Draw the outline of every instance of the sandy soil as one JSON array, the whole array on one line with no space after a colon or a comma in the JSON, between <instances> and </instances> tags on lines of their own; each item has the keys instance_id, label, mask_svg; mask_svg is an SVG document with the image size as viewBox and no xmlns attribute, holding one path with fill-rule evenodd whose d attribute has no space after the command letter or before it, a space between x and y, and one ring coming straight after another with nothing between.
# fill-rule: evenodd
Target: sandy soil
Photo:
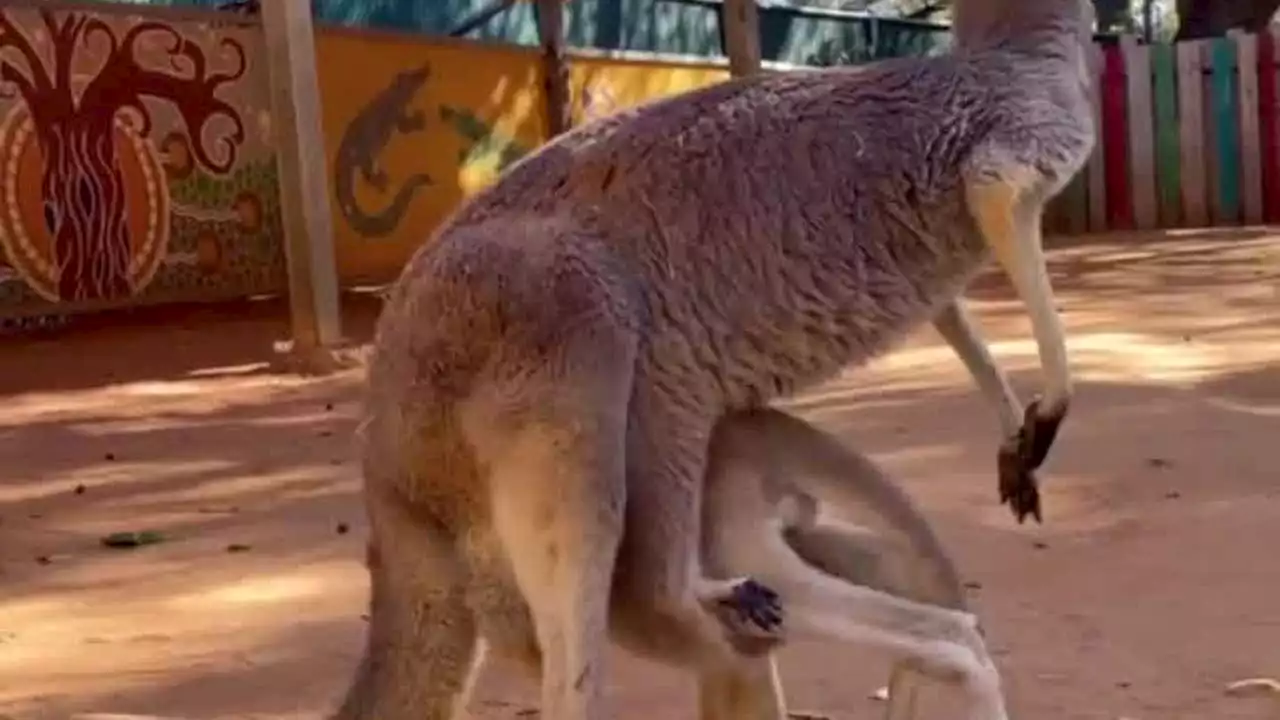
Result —
<instances>
[{"instance_id":1,"label":"sandy soil","mask_svg":"<svg viewBox=\"0 0 1280 720\"><path fill-rule=\"evenodd\" d=\"M1015 718L1179 720L1280 717L1280 700L1228 698L1223 684L1247 676L1280 674L1280 485L1268 454L1280 434L1280 237L1238 232L1232 236L1094 240L1055 251L1052 263L1080 380L1073 414L1047 468L1047 524L1018 527L994 499L995 421L932 332L922 332L897 354L791 403L807 416L875 453L919 498L961 561L1005 672ZM366 587L361 561L364 531L351 444L358 372L311 381L265 371L271 345L288 331L281 305L268 302L85 319L45 337L0 339L0 713L33 720L89 711L208 718L314 718L336 701L360 647ZM884 678L884 660L854 648L812 643L788 648L782 661L793 705L846 719L878 712L868 695ZM621 720L694 717L690 681L675 672L620 656L610 675L612 701ZM996 352L1028 393L1038 382L1025 322L1001 282L989 282L973 295ZM501 665L490 670L473 705L479 719L522 717L534 694L531 683ZM104 549L98 540L109 532L161 530L165 542L133 550ZM365 297L348 301L350 335L366 339L377 302Z\"/></svg>"}]
</instances>

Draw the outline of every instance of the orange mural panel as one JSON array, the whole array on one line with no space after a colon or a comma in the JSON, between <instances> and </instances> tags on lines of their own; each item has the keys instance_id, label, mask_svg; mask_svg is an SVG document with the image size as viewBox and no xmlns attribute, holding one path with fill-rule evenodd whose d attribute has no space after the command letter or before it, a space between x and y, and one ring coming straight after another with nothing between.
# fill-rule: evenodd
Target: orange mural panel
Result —
<instances>
[{"instance_id":1,"label":"orange mural panel","mask_svg":"<svg viewBox=\"0 0 1280 720\"><path fill-rule=\"evenodd\" d=\"M258 63L263 35L258 25L231 23L210 14L142 16L118 7L97 11L48 5L0 8L0 186L0 316L9 317L151 303L231 297L281 290L284 273L274 151L266 102L266 72ZM242 223L247 206L254 209L252 224Z\"/></svg>"},{"instance_id":2,"label":"orange mural panel","mask_svg":"<svg viewBox=\"0 0 1280 720\"><path fill-rule=\"evenodd\" d=\"M326 29L317 36L317 59L335 235L336 259L342 284L383 283L395 278L412 253L463 199L494 180L503 168L545 141L539 57L531 50L332 29Z\"/></svg>"},{"instance_id":3,"label":"orange mural panel","mask_svg":"<svg viewBox=\"0 0 1280 720\"><path fill-rule=\"evenodd\" d=\"M47 158L36 136L37 126L29 112L17 111L9 114L0 128L0 167L12 167L14 182L6 183L0 203L10 211L0 215L0 231L9 263L22 274L31 290L46 300L57 303L67 291L63 281L53 223L46 221L46 191L41 182L33 180L41 177ZM132 126L116 119L110 140L118 150L117 163L122 220L123 250L121 279L127 288L142 288L148 285L164 258L169 230L170 199L162 165L154 150Z\"/></svg>"}]
</instances>

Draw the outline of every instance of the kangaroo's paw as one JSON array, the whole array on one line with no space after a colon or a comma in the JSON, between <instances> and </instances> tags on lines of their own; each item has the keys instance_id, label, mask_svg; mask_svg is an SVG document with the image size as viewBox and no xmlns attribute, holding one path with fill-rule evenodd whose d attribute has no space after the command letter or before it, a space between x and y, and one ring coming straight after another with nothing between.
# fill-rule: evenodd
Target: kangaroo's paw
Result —
<instances>
[{"instance_id":1,"label":"kangaroo's paw","mask_svg":"<svg viewBox=\"0 0 1280 720\"><path fill-rule=\"evenodd\" d=\"M1023 425L1019 435L1020 443L1019 452L1028 466L1033 469L1038 469L1043 463L1055 440L1066 414L1066 405L1056 409L1051 408L1047 410L1041 407L1041 398L1036 398L1027 407L1024 413Z\"/></svg>"},{"instance_id":2,"label":"kangaroo's paw","mask_svg":"<svg viewBox=\"0 0 1280 720\"><path fill-rule=\"evenodd\" d=\"M998 452L999 489L1001 502L1009 505L1018 523L1023 523L1028 515L1033 516L1037 522L1042 522L1042 516L1038 483L1034 470L1025 462L1025 458L1018 452L1021 434L1003 443Z\"/></svg>"},{"instance_id":3,"label":"kangaroo's paw","mask_svg":"<svg viewBox=\"0 0 1280 720\"><path fill-rule=\"evenodd\" d=\"M1038 523L1043 521L1038 483L1035 472L1043 463L1057 435L1066 411L1053 411L1043 414L1038 398L1027 407L1022 427L1017 435L1008 439L1001 447L998 456L1001 503L1008 503L1020 524L1030 514Z\"/></svg>"}]
</instances>

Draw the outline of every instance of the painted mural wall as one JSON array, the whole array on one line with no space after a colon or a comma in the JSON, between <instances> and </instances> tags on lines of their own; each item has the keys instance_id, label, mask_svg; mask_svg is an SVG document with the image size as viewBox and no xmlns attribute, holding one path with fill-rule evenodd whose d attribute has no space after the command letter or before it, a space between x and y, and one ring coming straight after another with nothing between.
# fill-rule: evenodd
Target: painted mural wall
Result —
<instances>
[{"instance_id":1,"label":"painted mural wall","mask_svg":"<svg viewBox=\"0 0 1280 720\"><path fill-rule=\"evenodd\" d=\"M839 3L799 3L769 2L760 4L761 53L764 59L794 64L829 64L928 52L948 43L948 27L936 23L880 17L822 7ZM721 0L573 0L564 4L566 40L571 47L713 57L724 57L720 28ZM491 5L492 0L310 0L316 21L325 26L410 33L444 38L463 21ZM518 2L465 35L469 39L532 46L538 45L536 4L532 2ZM217 7L228 0L127 0L156 6Z\"/></svg>"},{"instance_id":2,"label":"painted mural wall","mask_svg":"<svg viewBox=\"0 0 1280 720\"><path fill-rule=\"evenodd\" d=\"M0 315L46 314L92 308L245 295L283 289L284 270L275 155L273 151L265 67L256 62L263 52L261 28L206 15L196 19L152 12L145 18L110 8L100 12L45 4L35 7L0 7Z\"/></svg>"},{"instance_id":3,"label":"painted mural wall","mask_svg":"<svg viewBox=\"0 0 1280 720\"><path fill-rule=\"evenodd\" d=\"M492 182L504 168L546 140L539 57L527 49L373 33L326 29L317 36L317 55L338 267L342 284L383 283L394 278L412 253L463 199ZM574 58L570 73L575 122L727 79L727 70L712 65Z\"/></svg>"},{"instance_id":4,"label":"painted mural wall","mask_svg":"<svg viewBox=\"0 0 1280 720\"><path fill-rule=\"evenodd\" d=\"M117 306L242 296L283 291L286 281L275 155L268 102L261 26L221 15L148 11L146 18L118 9L48 6L0 9L0 317L54 314ZM328 28L317 35L318 70L338 269L344 286L393 280L413 252L463 199L492 182L505 167L546 141L539 56L532 49ZM703 64L578 58L571 65L575 122L726 79L725 69Z\"/></svg>"},{"instance_id":5,"label":"painted mural wall","mask_svg":"<svg viewBox=\"0 0 1280 720\"><path fill-rule=\"evenodd\" d=\"M317 36L318 71L334 221L336 256L342 283L382 283L394 278L411 253L464 197L492 181L502 169L543 142L545 136L538 57L526 49L434 42L377 33L326 30Z\"/></svg>"},{"instance_id":6,"label":"painted mural wall","mask_svg":"<svg viewBox=\"0 0 1280 720\"><path fill-rule=\"evenodd\" d=\"M576 124L650 101L689 91L730 79L728 68L693 62L623 60L608 58L574 57L570 65L570 84L574 103L573 120Z\"/></svg>"}]
</instances>

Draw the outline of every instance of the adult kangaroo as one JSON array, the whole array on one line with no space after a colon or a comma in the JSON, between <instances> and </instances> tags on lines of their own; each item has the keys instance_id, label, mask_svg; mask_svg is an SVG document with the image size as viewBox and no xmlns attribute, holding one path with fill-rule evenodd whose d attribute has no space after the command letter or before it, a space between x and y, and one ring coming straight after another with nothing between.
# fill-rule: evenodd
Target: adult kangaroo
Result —
<instances>
[{"instance_id":1,"label":"adult kangaroo","mask_svg":"<svg viewBox=\"0 0 1280 720\"><path fill-rule=\"evenodd\" d=\"M480 636L502 653L537 654L542 672L541 712L550 720L602 720L603 663L609 635L693 668L717 667L768 648L780 636L778 596L752 578L715 579L699 566L703 491L711 432L723 415L794 393L886 352L912 330L943 315L992 256L1006 271L1031 317L1047 385L1001 452L1000 494L1019 518L1040 513L1034 470L1043 460L1069 404L1071 388L1063 333L1047 275L1039 227L1043 207L1083 165L1094 144L1086 59L1093 17L1089 0L955 0L955 50L941 57L897 59L857 68L743 78L583 124L519 162L458 210L408 262L379 319L362 431L365 490L376 554L369 643L346 718L449 717L463 697ZM999 719L994 668L982 655L974 616L867 589L859 593L858 620L868 640L901 650L891 639L907 626L937 637L935 666L967 679L973 718ZM981 345L970 324L958 323L972 345Z\"/></svg>"}]
</instances>

